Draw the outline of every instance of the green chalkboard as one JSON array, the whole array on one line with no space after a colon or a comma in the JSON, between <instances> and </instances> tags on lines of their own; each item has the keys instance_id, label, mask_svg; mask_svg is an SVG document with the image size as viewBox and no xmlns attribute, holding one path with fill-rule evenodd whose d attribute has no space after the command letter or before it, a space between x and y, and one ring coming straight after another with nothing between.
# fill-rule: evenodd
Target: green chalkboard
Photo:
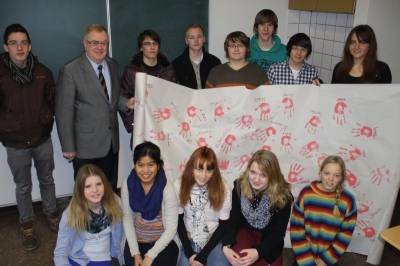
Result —
<instances>
[{"instance_id":1,"label":"green chalkboard","mask_svg":"<svg viewBox=\"0 0 400 266\"><path fill-rule=\"evenodd\" d=\"M2 35L7 25L14 23L19 23L26 27L31 36L33 53L38 56L39 60L50 68L56 79L60 67L83 51L82 39L85 27L90 24L95 23L107 25L106 0L1 0L0 17L0 30ZM207 32L208 28L208 0L166 0L162 1L156 0L110 0L110 12L112 47L112 55L120 63L121 68L126 65L137 50L136 41L138 34L143 30L151 28L160 34L162 43L161 50L166 54L170 61L180 54L184 48L184 31L187 26L194 23L202 24Z\"/></svg>"},{"instance_id":2,"label":"green chalkboard","mask_svg":"<svg viewBox=\"0 0 400 266\"><path fill-rule=\"evenodd\" d=\"M0 17L0 30L2 38L5 28L12 23L19 23L26 27L30 35L32 42L32 51L39 59L39 61L50 67L56 79L60 67L83 51L82 39L85 27L89 24L98 23L105 25L107 24L106 15L106 0L5 0L1 0ZM1 48L2 53L4 48Z\"/></svg>"},{"instance_id":3,"label":"green chalkboard","mask_svg":"<svg viewBox=\"0 0 400 266\"><path fill-rule=\"evenodd\" d=\"M194 23L198 23L204 26L206 32L208 32L208 0L162 0L116 0L110 2L112 46L113 57L117 59L123 67L127 65L133 54L137 52L137 37L139 33L146 29L153 29L161 36L161 50L168 58L171 61L182 52L185 47L184 38L184 31L187 26Z\"/></svg>"}]
</instances>

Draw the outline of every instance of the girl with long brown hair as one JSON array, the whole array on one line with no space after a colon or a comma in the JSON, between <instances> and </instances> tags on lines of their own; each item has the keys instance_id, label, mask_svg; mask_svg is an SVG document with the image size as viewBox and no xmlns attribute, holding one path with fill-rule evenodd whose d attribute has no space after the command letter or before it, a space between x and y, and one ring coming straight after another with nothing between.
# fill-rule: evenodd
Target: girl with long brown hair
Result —
<instances>
[{"instance_id":1,"label":"girl with long brown hair","mask_svg":"<svg viewBox=\"0 0 400 266\"><path fill-rule=\"evenodd\" d=\"M234 187L232 193L232 208L225 236L223 239L223 252L232 265L283 266L282 254L284 242L284 238L290 214L292 200L293 198L290 191L290 185L285 180L281 171L278 160L275 154L269 151L261 150L255 153L250 160L245 171L234 183Z\"/></svg>"},{"instance_id":2,"label":"girl with long brown hair","mask_svg":"<svg viewBox=\"0 0 400 266\"><path fill-rule=\"evenodd\" d=\"M108 266L112 266L112 258L117 259L122 263L122 252L121 243L123 235L122 220L122 212L117 195L113 193L112 188L102 170L96 166L91 164L86 164L81 167L78 172L76 178L73 195L68 207L63 214L60 223L56 247L54 251L54 262L56 266L61 265L70 265L74 266L81 265Z\"/></svg>"},{"instance_id":3,"label":"girl with long brown hair","mask_svg":"<svg viewBox=\"0 0 400 266\"><path fill-rule=\"evenodd\" d=\"M344 48L342 61L335 66L332 77L332 83L392 83L392 78L390 69L387 64L377 59L377 43L374 31L369 25L358 25L351 30L346 40Z\"/></svg>"},{"instance_id":4,"label":"girl with long brown hair","mask_svg":"<svg viewBox=\"0 0 400 266\"><path fill-rule=\"evenodd\" d=\"M224 232L225 224L229 217L229 213L231 208L231 199L230 190L226 182L222 177L218 167L217 157L212 149L207 147L200 147L193 152L188 162L180 179L175 182L176 191L179 193L180 208L179 213L178 232L183 248L178 265L182 266L187 265L213 265L218 266L229 265L222 251L222 247L220 242Z\"/></svg>"}]
</instances>

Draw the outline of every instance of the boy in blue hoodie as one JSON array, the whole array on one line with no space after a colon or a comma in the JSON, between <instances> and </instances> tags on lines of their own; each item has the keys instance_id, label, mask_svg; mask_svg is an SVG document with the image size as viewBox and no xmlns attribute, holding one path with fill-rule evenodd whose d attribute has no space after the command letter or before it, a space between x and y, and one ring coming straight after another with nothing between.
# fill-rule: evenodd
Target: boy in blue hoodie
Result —
<instances>
[{"instance_id":1,"label":"boy in blue hoodie","mask_svg":"<svg viewBox=\"0 0 400 266\"><path fill-rule=\"evenodd\" d=\"M258 64L266 74L268 70L273 63L285 61L287 57L287 53L285 45L281 43L280 37L276 34L278 26L278 19L276 15L272 10L268 9L263 9L256 14L253 30L254 34L250 42L250 56L249 61Z\"/></svg>"}]
</instances>

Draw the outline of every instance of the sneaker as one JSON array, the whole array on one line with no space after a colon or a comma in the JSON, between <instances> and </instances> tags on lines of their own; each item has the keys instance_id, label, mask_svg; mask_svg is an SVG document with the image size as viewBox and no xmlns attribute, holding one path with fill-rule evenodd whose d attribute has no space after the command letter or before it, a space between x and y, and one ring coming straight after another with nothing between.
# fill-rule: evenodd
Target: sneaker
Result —
<instances>
[{"instance_id":1,"label":"sneaker","mask_svg":"<svg viewBox=\"0 0 400 266\"><path fill-rule=\"evenodd\" d=\"M59 218L58 213L56 210L55 212L48 216L47 215L47 220L49 227L49 229L53 232L57 232L58 230L59 222Z\"/></svg>"},{"instance_id":2,"label":"sneaker","mask_svg":"<svg viewBox=\"0 0 400 266\"><path fill-rule=\"evenodd\" d=\"M32 251L38 248L39 246L39 242L34 233L33 226L33 222L27 222L22 224L21 225L22 237L22 241L23 249L26 251Z\"/></svg>"}]
</instances>

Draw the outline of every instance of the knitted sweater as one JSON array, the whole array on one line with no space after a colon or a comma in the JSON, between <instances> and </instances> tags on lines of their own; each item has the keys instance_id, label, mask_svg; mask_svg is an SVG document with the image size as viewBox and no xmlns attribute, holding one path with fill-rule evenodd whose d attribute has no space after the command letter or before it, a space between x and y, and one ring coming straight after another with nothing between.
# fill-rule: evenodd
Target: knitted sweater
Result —
<instances>
[{"instance_id":1,"label":"knitted sweater","mask_svg":"<svg viewBox=\"0 0 400 266\"><path fill-rule=\"evenodd\" d=\"M313 181L310 185L305 187L300 193L294 205L291 220L290 233L293 251L297 262L299 266L308 266L315 265L315 259L320 258L328 265L336 264L341 256L345 251L350 243L357 219L357 210L355 198L350 192L345 189L341 194L339 203L340 217L336 217L333 212L335 205L335 192L325 192L319 189L317 185L319 181Z\"/></svg>"}]
</instances>

